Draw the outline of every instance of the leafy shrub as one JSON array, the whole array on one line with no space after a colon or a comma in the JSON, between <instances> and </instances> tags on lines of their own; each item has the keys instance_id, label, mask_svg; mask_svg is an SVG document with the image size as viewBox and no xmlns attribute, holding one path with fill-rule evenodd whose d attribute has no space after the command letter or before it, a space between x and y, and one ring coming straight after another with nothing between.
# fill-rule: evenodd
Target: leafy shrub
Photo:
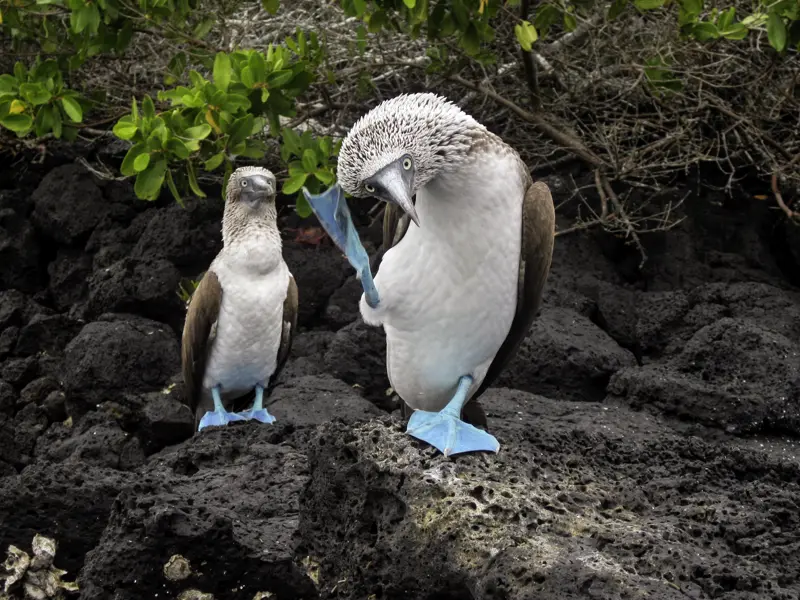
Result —
<instances>
[{"instance_id":1,"label":"leafy shrub","mask_svg":"<svg viewBox=\"0 0 800 600\"><path fill-rule=\"evenodd\" d=\"M20 60L10 73L0 75L0 128L19 138L74 138L83 126L84 115L100 109L103 90L85 89L82 94L64 83L91 58L100 55L125 56L135 34L143 33L172 41L177 49L163 78L169 89L131 99L130 109L113 124L114 135L132 144L120 168L123 175L135 178L135 195L152 201L167 187L178 203L188 192L203 198L197 171L220 172L225 182L239 160L261 160L272 143L276 143L287 172L281 191L296 195L296 210L303 216L311 212L299 190L305 185L315 192L333 182L338 143L328 137L316 138L310 131L298 132L283 121L297 116L297 103L312 86L335 80L337 73L326 64L325 32L297 30L280 45L271 44L265 49L220 50L204 40L217 22L202 0L38 0L0 3L0 32L11 41L12 51L34 56L28 69ZM359 51L365 51L369 32L388 30L414 38L426 37L430 70L442 70L469 61L485 65L497 60L492 47L509 41L497 40L498 30L514 37L524 56L555 30L570 32L596 8L595 0L548 0L531 9L527 0L339 0L344 13L360 22L354 31ZM782 54L800 49L800 4L795 0L760 0L758 11L741 16L732 5L723 9L708 6L705 0L613 0L605 18L618 19L628 11L677 11L681 37L703 43L739 43L753 33L765 33L774 51ZM645 75L651 87L666 92L680 88L667 60L656 55L646 64ZM262 0L262 8L274 15L280 8L278 0ZM499 30L496 24L513 14L512 30ZM233 0L231 11L247 1Z\"/></svg>"}]
</instances>

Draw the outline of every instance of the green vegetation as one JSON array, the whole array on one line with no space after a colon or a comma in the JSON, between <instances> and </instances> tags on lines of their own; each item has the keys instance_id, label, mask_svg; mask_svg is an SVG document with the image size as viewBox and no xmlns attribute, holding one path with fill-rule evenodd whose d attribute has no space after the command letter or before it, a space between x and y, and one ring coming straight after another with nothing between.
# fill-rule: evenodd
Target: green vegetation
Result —
<instances>
[{"instance_id":1,"label":"green vegetation","mask_svg":"<svg viewBox=\"0 0 800 600\"><path fill-rule=\"evenodd\" d=\"M635 179L639 174L611 151L601 152L551 118L549 131L537 112L543 99L552 106L564 100L547 90L571 87L536 49L547 40L557 44L596 25L598 16L607 23L659 14L650 27L677 26L674 34L687 48L705 45L717 52L753 47L773 61L795 60L800 46L800 3L795 0L757 0L721 3L710 0L614 0L608 4L585 0L339 0L338 10L354 20L348 26L347 59L331 57L341 49L319 22L299 22L290 36L254 47L233 46L224 25L243 11L278 17L291 6L278 1L214 0L0 0L0 33L11 42L10 54L23 57L0 76L0 136L16 140L73 139L82 132L98 134L112 127L115 136L132 144L121 166L122 175L135 178L135 194L142 199L155 200L166 187L179 203L185 195L205 196L197 174L213 173L225 180L240 160L260 161L270 152L281 158L283 194L296 194L296 208L302 216L311 212L299 191L305 185L315 192L335 181L336 137L298 128L309 116L311 90L329 108L339 108L327 89L341 84L370 52L381 52L381 68L409 68L453 81L475 92L487 92L481 81L461 74L492 71L500 77L509 56L521 59L527 85L524 100L495 94L499 102L545 132L548 137L612 179ZM121 74L144 56L135 49L146 43L157 44L166 63L160 71L161 84L144 89L132 83L129 96L91 78L98 60L116 61ZM655 51L638 66L653 97L686 93L688 79L678 66L681 50ZM380 49L381 40L401 39L424 46L424 62L414 62ZM361 98L374 89L373 75L367 68L357 76ZM532 112L519 106L529 102ZM306 115L298 117L301 104Z\"/></svg>"}]
</instances>

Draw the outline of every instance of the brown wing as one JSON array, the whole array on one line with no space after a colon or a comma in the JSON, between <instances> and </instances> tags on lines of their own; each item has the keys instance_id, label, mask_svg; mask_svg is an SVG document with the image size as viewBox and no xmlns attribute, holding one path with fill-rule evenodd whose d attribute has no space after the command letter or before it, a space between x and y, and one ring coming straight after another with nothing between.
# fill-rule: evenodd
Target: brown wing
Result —
<instances>
[{"instance_id":1,"label":"brown wing","mask_svg":"<svg viewBox=\"0 0 800 600\"><path fill-rule=\"evenodd\" d=\"M299 302L298 297L298 289L295 281L292 275L290 274L286 297L283 308L283 318L280 347L279 347L276 368L270 379L270 384L274 383L280 373L286 362L290 353L293 340L296 332Z\"/></svg>"},{"instance_id":2,"label":"brown wing","mask_svg":"<svg viewBox=\"0 0 800 600\"><path fill-rule=\"evenodd\" d=\"M208 270L193 294L188 308L182 336L182 372L185 385L186 397L186 403L195 415L202 395L202 385L208 351L213 341L214 331L214 326L218 318L222 296L222 289L216 274Z\"/></svg>"},{"instance_id":3,"label":"brown wing","mask_svg":"<svg viewBox=\"0 0 800 600\"><path fill-rule=\"evenodd\" d=\"M410 221L410 217L398 206L387 202L385 209L383 224L383 248L384 252L388 250L401 240L404 236L408 229Z\"/></svg>"},{"instance_id":4,"label":"brown wing","mask_svg":"<svg viewBox=\"0 0 800 600\"><path fill-rule=\"evenodd\" d=\"M554 243L555 225L555 212L550 190L544 182L536 182L529 186L524 197L522 212L522 243L519 270L517 307L508 335L498 351L480 387L471 400L475 400L491 385L511 359L526 336L540 306L544 287L550 268Z\"/></svg>"}]
</instances>

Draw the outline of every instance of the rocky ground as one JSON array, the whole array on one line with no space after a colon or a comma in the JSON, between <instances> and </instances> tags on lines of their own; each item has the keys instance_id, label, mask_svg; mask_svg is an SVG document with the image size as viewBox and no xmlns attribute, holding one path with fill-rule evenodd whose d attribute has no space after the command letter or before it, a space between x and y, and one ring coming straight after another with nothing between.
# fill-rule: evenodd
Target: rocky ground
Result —
<instances>
[{"instance_id":1,"label":"rocky ground","mask_svg":"<svg viewBox=\"0 0 800 600\"><path fill-rule=\"evenodd\" d=\"M97 181L75 162L74 148L33 165L27 156L0 174L0 546L28 551L37 532L58 541L55 565L79 582L81 599L213 598L486 599L652 598L799 599L800 590L800 234L764 203L739 192L737 201L709 191L687 201L687 218L674 232L647 237L649 262L638 272L639 256L619 239L591 232L558 237L543 310L519 354L483 401L502 452L446 458L406 435L385 375L383 333L360 322L356 305L361 290L345 260L329 246L295 242L297 219L285 209L285 256L300 286L301 330L280 383L270 398L276 425L240 424L192 436L191 416L180 401L179 341L184 311L178 284L204 270L220 246L221 201L189 202L185 211L167 199L151 204L136 200L129 182ZM558 203L570 196L566 177L547 177ZM363 238L376 244L380 231L363 217Z\"/></svg>"}]
</instances>

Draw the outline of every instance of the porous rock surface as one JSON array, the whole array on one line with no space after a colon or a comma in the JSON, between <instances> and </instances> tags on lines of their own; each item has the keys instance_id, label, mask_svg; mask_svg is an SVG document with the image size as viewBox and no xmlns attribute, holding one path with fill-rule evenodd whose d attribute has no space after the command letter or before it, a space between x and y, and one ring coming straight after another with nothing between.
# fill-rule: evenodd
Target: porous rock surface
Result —
<instances>
[{"instance_id":1,"label":"porous rock surface","mask_svg":"<svg viewBox=\"0 0 800 600\"><path fill-rule=\"evenodd\" d=\"M271 426L244 423L192 435L194 418L181 402L180 335L185 308L177 285L202 274L221 245L219 190L178 208L168 197L151 204L136 200L130 182L99 182L72 159L91 150L76 148L1 179L0 232L0 549L14 544L27 551L36 532L59 542L55 564L80 585L80 599L177 598L193 589L217 598L492 599L646 598L800 599L800 293L797 234L761 203L731 208L708 192L686 202L686 220L671 232L646 237L649 260L641 271L636 249L599 231L558 237L542 310L516 356L482 400L491 430L501 442L501 453L447 458L405 433L387 376L383 331L366 326L357 315L360 287L346 261L328 242L306 244L290 230L314 225L284 211L285 256L300 289L300 326L289 360L267 401L278 422ZM549 176L557 203L571 196L570 180ZM370 252L380 231L362 230Z\"/></svg>"}]
</instances>

